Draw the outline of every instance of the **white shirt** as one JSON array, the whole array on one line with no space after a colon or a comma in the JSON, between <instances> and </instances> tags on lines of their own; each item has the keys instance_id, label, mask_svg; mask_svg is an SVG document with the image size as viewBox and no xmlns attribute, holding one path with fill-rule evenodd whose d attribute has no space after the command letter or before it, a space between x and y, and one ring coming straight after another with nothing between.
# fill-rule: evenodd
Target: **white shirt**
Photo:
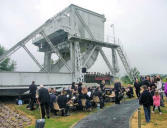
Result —
<instances>
[{"instance_id":1,"label":"white shirt","mask_svg":"<svg viewBox=\"0 0 167 128\"><path fill-rule=\"evenodd\" d=\"M87 92L87 94L90 98L91 95L91 92L89 92L91 91Z\"/></svg>"},{"instance_id":2,"label":"white shirt","mask_svg":"<svg viewBox=\"0 0 167 128\"><path fill-rule=\"evenodd\" d=\"M162 90L162 84L161 80L156 82L158 83L156 84L157 86L157 90L161 92Z\"/></svg>"}]
</instances>

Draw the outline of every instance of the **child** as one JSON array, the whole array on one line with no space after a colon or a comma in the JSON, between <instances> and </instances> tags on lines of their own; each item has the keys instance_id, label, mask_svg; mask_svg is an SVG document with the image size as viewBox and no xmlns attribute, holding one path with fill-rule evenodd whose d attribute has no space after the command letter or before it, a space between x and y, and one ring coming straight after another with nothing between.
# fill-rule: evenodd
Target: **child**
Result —
<instances>
[{"instance_id":1,"label":"child","mask_svg":"<svg viewBox=\"0 0 167 128\"><path fill-rule=\"evenodd\" d=\"M160 96L158 92L159 91L155 91L155 93L153 97L153 109L152 113L154 113L155 107L158 107L159 113L162 114L161 110L160 109Z\"/></svg>"}]
</instances>

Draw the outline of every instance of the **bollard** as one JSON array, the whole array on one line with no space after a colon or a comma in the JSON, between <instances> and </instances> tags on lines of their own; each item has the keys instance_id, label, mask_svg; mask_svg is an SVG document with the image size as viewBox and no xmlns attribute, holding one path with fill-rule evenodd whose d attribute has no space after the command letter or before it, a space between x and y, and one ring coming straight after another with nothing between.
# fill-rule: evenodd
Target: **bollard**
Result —
<instances>
[{"instance_id":1,"label":"bollard","mask_svg":"<svg viewBox=\"0 0 167 128\"><path fill-rule=\"evenodd\" d=\"M36 119L36 124L35 128L44 128L45 126L45 119L38 119L37 121Z\"/></svg>"},{"instance_id":2,"label":"bollard","mask_svg":"<svg viewBox=\"0 0 167 128\"><path fill-rule=\"evenodd\" d=\"M138 111L138 128L141 128L141 110L139 106Z\"/></svg>"},{"instance_id":3,"label":"bollard","mask_svg":"<svg viewBox=\"0 0 167 128\"><path fill-rule=\"evenodd\" d=\"M97 108L99 111L100 107L100 103L97 103Z\"/></svg>"}]
</instances>

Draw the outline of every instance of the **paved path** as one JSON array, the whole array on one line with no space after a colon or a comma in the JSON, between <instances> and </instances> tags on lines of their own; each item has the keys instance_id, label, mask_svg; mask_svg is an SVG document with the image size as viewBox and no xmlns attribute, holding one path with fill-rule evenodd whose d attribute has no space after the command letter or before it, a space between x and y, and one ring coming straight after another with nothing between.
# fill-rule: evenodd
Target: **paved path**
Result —
<instances>
[{"instance_id":1,"label":"paved path","mask_svg":"<svg viewBox=\"0 0 167 128\"><path fill-rule=\"evenodd\" d=\"M130 117L137 108L138 106L138 101L136 100L130 100L132 101L127 101L124 103L119 104L121 105L114 105L110 107L99 111L86 117L77 123L74 127L75 128L129 128L129 119Z\"/></svg>"}]
</instances>

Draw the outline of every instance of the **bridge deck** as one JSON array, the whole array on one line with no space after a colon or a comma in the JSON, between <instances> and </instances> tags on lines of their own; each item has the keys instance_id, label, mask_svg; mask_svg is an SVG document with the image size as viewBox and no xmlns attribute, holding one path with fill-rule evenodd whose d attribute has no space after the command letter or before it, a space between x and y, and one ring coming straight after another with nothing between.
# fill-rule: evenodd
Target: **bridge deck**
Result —
<instances>
[{"instance_id":1,"label":"bridge deck","mask_svg":"<svg viewBox=\"0 0 167 128\"><path fill-rule=\"evenodd\" d=\"M34 80L37 85L44 84L42 85L47 85L47 87L63 87L71 84L72 82L72 74L70 73L55 73L37 72L0 72L0 96L5 95L20 95L27 91L29 86Z\"/></svg>"}]
</instances>

